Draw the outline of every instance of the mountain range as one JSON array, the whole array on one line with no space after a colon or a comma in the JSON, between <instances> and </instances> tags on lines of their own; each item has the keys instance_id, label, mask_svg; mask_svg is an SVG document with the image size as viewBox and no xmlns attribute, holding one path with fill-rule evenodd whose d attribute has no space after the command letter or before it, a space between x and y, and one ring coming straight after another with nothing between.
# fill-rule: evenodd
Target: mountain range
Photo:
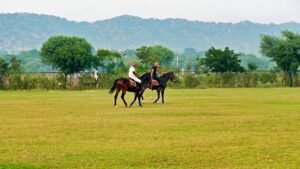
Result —
<instances>
[{"instance_id":1,"label":"mountain range","mask_svg":"<svg viewBox=\"0 0 300 169\"><path fill-rule=\"evenodd\" d=\"M95 49L104 48L117 50L134 49L144 45L148 46L153 45L162 45L179 52L186 48L194 48L200 51L206 50L210 47L223 48L227 46L239 52L259 54L260 35L265 34L279 36L282 30L288 30L300 32L300 24L294 22L279 24L262 24L246 21L238 23L222 23L193 21L182 19L145 19L138 17L126 15L104 20L100 20L95 22L77 22L54 16L48 15L43 15L27 13L15 13L13 14L0 14L0 51L17 52L33 49L39 49L48 38L55 35L77 36L86 38L92 44Z\"/></svg>"}]
</instances>

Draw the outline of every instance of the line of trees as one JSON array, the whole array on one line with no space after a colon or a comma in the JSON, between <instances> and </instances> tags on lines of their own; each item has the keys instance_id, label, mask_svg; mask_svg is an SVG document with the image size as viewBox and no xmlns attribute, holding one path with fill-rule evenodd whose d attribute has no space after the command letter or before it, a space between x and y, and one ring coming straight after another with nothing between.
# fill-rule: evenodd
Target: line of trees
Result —
<instances>
[{"instance_id":1,"label":"line of trees","mask_svg":"<svg viewBox=\"0 0 300 169\"><path fill-rule=\"evenodd\" d=\"M97 69L99 68L113 74L117 73L118 71L121 72L128 71L122 59L122 55L118 52L105 49L100 49L93 55L93 48L85 39L76 37L56 36L51 38L45 43L44 43L41 49L41 58L43 62L64 73L66 80L68 76L71 76L82 71L92 69L92 68ZM174 52L167 48L161 46L157 46L149 47L144 46L137 49L136 54L137 57L141 62L140 70L145 70L149 68L153 63L153 62L158 61L166 67L170 67L175 56Z\"/></svg>"},{"instance_id":2,"label":"line of trees","mask_svg":"<svg viewBox=\"0 0 300 169\"><path fill-rule=\"evenodd\" d=\"M48 41L44 43L41 49L40 56L42 62L63 73L66 83L68 77L72 77L75 74L87 70L96 69L113 74L119 74L127 72L128 62L126 67L124 61L125 53L120 53L115 51L104 49L95 50L84 38L63 36L55 36L48 39ZM285 76L283 80L287 86L293 86L294 82L300 63L300 35L296 33L288 31L282 31L282 37L276 37L268 35L263 35L261 39L260 49L262 54L268 57L277 64L278 68L284 72ZM209 50L203 53L204 57L197 57L196 63L186 65L186 70L193 70L197 73L222 73L234 72L236 73L251 72L255 71L259 67L253 62L248 63L247 67L243 67L240 58L241 54L234 51L227 47L223 49L217 49L212 46ZM149 70L154 61L159 61L163 65L162 70L176 70L175 61L176 54L171 50L162 46L142 46L134 51L135 59L140 61L140 66L138 71L145 71ZM1 81L11 73L21 73L21 61L15 57L11 57L9 63L2 59L0 59L0 75ZM192 55L199 56L196 50L190 49L186 49L185 53Z\"/></svg>"}]
</instances>

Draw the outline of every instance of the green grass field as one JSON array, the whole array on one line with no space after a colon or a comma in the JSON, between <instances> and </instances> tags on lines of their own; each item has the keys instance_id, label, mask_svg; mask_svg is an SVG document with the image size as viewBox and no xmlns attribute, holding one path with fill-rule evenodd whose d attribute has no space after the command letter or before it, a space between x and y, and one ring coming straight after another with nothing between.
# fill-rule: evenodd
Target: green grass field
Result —
<instances>
[{"instance_id":1,"label":"green grass field","mask_svg":"<svg viewBox=\"0 0 300 169\"><path fill-rule=\"evenodd\" d=\"M216 168L223 169L230 168L295 169L300 168L300 89L273 89L214 89L192 90L166 90L166 104L151 105L151 96L149 90L146 94L145 106L141 108L136 106L130 109L124 107L120 99L118 108L113 108L113 96L106 91L0 91L0 169L7 168L19 169L40 168L57 168L61 169L72 168L154 168ZM132 94L127 94L127 101L132 100Z\"/></svg>"}]
</instances>

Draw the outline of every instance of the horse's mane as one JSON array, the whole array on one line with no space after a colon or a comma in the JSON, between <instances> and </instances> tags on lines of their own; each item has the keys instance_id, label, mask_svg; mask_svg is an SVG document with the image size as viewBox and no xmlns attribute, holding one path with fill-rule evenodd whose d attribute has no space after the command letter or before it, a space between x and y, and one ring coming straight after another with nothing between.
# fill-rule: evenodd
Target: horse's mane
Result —
<instances>
[{"instance_id":1,"label":"horse's mane","mask_svg":"<svg viewBox=\"0 0 300 169\"><path fill-rule=\"evenodd\" d=\"M173 73L175 72L166 72L168 73L164 73L163 72L162 77L164 77Z\"/></svg>"},{"instance_id":2,"label":"horse's mane","mask_svg":"<svg viewBox=\"0 0 300 169\"><path fill-rule=\"evenodd\" d=\"M144 81L147 77L150 77L150 72L148 72L144 74L139 78Z\"/></svg>"}]
</instances>

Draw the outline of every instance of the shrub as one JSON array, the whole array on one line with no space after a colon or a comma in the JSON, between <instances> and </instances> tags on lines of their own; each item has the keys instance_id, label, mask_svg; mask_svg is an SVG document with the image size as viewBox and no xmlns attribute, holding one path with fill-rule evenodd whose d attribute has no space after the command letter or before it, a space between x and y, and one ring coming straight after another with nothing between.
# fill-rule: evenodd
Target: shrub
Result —
<instances>
[{"instance_id":1,"label":"shrub","mask_svg":"<svg viewBox=\"0 0 300 169\"><path fill-rule=\"evenodd\" d=\"M261 73L259 76L259 81L262 86L272 86L276 85L277 81L277 76L275 72L273 71L272 71L265 73Z\"/></svg>"},{"instance_id":2,"label":"shrub","mask_svg":"<svg viewBox=\"0 0 300 169\"><path fill-rule=\"evenodd\" d=\"M184 81L185 87L190 88L196 88L199 84L200 86L200 82L199 77L198 79L195 75L189 74L187 74L184 79Z\"/></svg>"}]
</instances>

